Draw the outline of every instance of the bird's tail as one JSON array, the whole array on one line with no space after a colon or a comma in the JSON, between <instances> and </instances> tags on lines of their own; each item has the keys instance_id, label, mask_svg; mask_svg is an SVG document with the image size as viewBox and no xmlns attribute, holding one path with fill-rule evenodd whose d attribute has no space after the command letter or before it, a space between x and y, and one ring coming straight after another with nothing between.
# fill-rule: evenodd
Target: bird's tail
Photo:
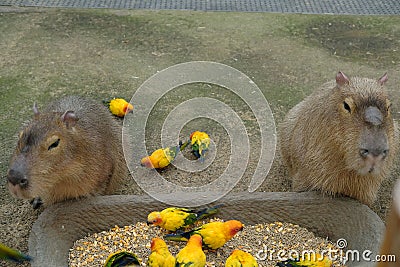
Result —
<instances>
[{"instance_id":1,"label":"bird's tail","mask_svg":"<svg viewBox=\"0 0 400 267\"><path fill-rule=\"evenodd\" d=\"M164 237L165 240L176 241L187 241L189 240L191 235L193 234L194 230L191 230L191 231L176 233L166 234Z\"/></svg>"},{"instance_id":2,"label":"bird's tail","mask_svg":"<svg viewBox=\"0 0 400 267\"><path fill-rule=\"evenodd\" d=\"M110 103L110 100L102 100L103 105L107 107L109 107Z\"/></svg>"},{"instance_id":3,"label":"bird's tail","mask_svg":"<svg viewBox=\"0 0 400 267\"><path fill-rule=\"evenodd\" d=\"M180 152L181 151L183 151L190 142L191 141L187 141L184 143L181 142L183 141L179 141Z\"/></svg>"},{"instance_id":4,"label":"bird's tail","mask_svg":"<svg viewBox=\"0 0 400 267\"><path fill-rule=\"evenodd\" d=\"M26 255L17 250L10 248L0 243L0 259L4 259L15 262L20 263L24 261L31 261L32 259L33 258L28 255Z\"/></svg>"},{"instance_id":5,"label":"bird's tail","mask_svg":"<svg viewBox=\"0 0 400 267\"><path fill-rule=\"evenodd\" d=\"M218 213L219 209L219 208L223 206L223 204L221 204L208 208L203 209L197 212L197 220L200 220L204 218L212 215Z\"/></svg>"}]
</instances>

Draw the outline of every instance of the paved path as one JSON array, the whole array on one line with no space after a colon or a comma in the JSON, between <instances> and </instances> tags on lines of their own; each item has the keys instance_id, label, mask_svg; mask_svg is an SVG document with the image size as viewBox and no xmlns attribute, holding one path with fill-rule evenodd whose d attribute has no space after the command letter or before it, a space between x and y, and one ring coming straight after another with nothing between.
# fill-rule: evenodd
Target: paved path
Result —
<instances>
[{"instance_id":1,"label":"paved path","mask_svg":"<svg viewBox=\"0 0 400 267\"><path fill-rule=\"evenodd\" d=\"M90 8L136 9L159 9L182 10L221 11L258 12L297 13L314 14L322 14L326 13L337 14L381 15L400 15L400 0L0 0L0 6L46 7Z\"/></svg>"}]
</instances>

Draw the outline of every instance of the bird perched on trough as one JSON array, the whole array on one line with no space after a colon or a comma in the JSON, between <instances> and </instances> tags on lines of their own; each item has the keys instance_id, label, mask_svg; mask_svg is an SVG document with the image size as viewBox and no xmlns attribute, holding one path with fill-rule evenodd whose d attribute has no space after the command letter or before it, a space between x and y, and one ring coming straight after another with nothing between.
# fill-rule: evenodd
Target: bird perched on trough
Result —
<instances>
[{"instance_id":1,"label":"bird perched on trough","mask_svg":"<svg viewBox=\"0 0 400 267\"><path fill-rule=\"evenodd\" d=\"M202 249L202 237L197 234L193 234L188 241L186 246L177 254L176 259L176 267L204 267L206 263L206 256L203 250Z\"/></svg>"},{"instance_id":2,"label":"bird perched on trough","mask_svg":"<svg viewBox=\"0 0 400 267\"><path fill-rule=\"evenodd\" d=\"M202 237L203 243L207 248L216 249L221 247L235 235L243 229L243 225L240 221L234 220L230 220L225 222L211 222L203 225L190 231L184 232L183 233L169 234L165 235L164 239L168 240L177 241L185 241L189 239L193 234L198 234Z\"/></svg>"},{"instance_id":3,"label":"bird perched on trough","mask_svg":"<svg viewBox=\"0 0 400 267\"><path fill-rule=\"evenodd\" d=\"M188 143L187 142L185 143L181 143L177 146L165 148L161 148L156 150L149 156L143 157L141 160L141 165L147 168L151 168L160 169L167 167L172 162L173 162L176 157L178 153L186 147Z\"/></svg>"},{"instance_id":4,"label":"bird perched on trough","mask_svg":"<svg viewBox=\"0 0 400 267\"><path fill-rule=\"evenodd\" d=\"M21 252L17 250L11 248L1 243L0 244L0 259L14 262L21 263L25 261L31 261L32 259L33 258L28 255L24 254Z\"/></svg>"},{"instance_id":5,"label":"bird perched on trough","mask_svg":"<svg viewBox=\"0 0 400 267\"><path fill-rule=\"evenodd\" d=\"M163 239L157 237L152 239L151 244L151 254L150 254L148 259L147 266L152 267L174 267L176 262L175 258L169 251L167 245Z\"/></svg>"},{"instance_id":6,"label":"bird perched on trough","mask_svg":"<svg viewBox=\"0 0 400 267\"><path fill-rule=\"evenodd\" d=\"M235 249L227 259L225 263L225 267L258 267L258 264L256 259L249 253L241 250Z\"/></svg>"},{"instance_id":7,"label":"bird perched on trough","mask_svg":"<svg viewBox=\"0 0 400 267\"><path fill-rule=\"evenodd\" d=\"M206 151L208 150L210 144L210 140L209 136L206 132L196 131L192 133L191 132L190 139L193 154L202 161L204 161Z\"/></svg>"},{"instance_id":8,"label":"bird perched on trough","mask_svg":"<svg viewBox=\"0 0 400 267\"><path fill-rule=\"evenodd\" d=\"M109 101L103 101L104 104L109 107L110 110L113 115L123 118L125 115L133 111L133 105L126 101L125 99L121 98L115 98Z\"/></svg>"},{"instance_id":9,"label":"bird perched on trough","mask_svg":"<svg viewBox=\"0 0 400 267\"><path fill-rule=\"evenodd\" d=\"M147 224L159 226L169 231L175 231L183 227L191 225L197 221L202 219L206 217L218 213L218 208L223 205L218 205L213 207L209 208L202 209L197 211L192 209L174 207L166 208L160 212L156 211L151 212L148 216L147 220Z\"/></svg>"}]
</instances>

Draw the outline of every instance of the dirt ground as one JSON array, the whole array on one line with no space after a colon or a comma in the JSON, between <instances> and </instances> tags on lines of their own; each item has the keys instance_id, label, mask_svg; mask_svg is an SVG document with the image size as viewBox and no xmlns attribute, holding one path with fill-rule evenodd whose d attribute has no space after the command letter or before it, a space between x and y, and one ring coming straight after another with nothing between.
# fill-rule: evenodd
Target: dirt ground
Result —
<instances>
[{"instance_id":1,"label":"dirt ground","mask_svg":"<svg viewBox=\"0 0 400 267\"><path fill-rule=\"evenodd\" d=\"M16 144L17 134L23 123L31 118L33 101L37 102L40 109L53 99L66 95L79 94L100 101L118 96L130 99L139 86L153 74L178 63L200 60L214 61L228 65L242 71L256 83L268 101L278 126L288 110L321 84L334 78L337 71L342 70L350 76L361 76L377 78L388 71L389 79L387 86L392 98L395 120L399 118L399 92L397 85L400 81L400 17L311 15L298 15L259 13L245 13L158 11L96 10L16 8L0 8L0 129L1 141L0 170L1 177L0 190L0 242L25 251L31 227L41 210L34 211L28 201L13 199L6 187L6 176L9 159ZM260 153L260 133L251 110L236 95L225 89L202 85L200 90L195 86L183 86L169 93L156 104L149 121L146 143L151 151L160 145L160 130L164 118L179 102L198 96L210 96L225 102L235 110L246 126L250 139L251 153L249 162L243 178L234 190L241 191L246 189ZM194 129L207 129L218 147L216 160L209 168L193 176L171 167L161 173L169 180L185 184L202 184L218 176L229 160L230 150L229 136L219 124L204 119L189 122L182 131L185 135ZM290 183L277 153L271 170L259 191L290 191ZM383 220L390 206L392 186L400 170L398 164L383 185L373 209ZM121 194L143 194L132 178L122 186Z\"/></svg>"}]
</instances>

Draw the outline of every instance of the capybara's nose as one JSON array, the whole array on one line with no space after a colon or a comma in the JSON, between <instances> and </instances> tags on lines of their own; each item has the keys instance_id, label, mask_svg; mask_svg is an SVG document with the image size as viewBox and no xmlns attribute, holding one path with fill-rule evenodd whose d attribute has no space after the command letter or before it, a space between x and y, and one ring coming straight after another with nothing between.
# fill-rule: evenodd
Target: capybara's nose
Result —
<instances>
[{"instance_id":1,"label":"capybara's nose","mask_svg":"<svg viewBox=\"0 0 400 267\"><path fill-rule=\"evenodd\" d=\"M18 185L23 188L27 187L28 183L28 180L23 173L19 171L14 169L10 169L8 172L7 178L10 183L14 185Z\"/></svg>"}]
</instances>

